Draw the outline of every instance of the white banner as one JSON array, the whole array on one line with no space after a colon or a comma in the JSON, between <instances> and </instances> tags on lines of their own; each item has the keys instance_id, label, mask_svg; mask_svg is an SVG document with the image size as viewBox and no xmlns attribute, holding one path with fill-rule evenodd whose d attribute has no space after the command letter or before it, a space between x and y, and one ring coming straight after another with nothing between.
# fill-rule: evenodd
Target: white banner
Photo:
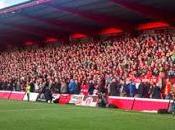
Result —
<instances>
[{"instance_id":1,"label":"white banner","mask_svg":"<svg viewBox=\"0 0 175 130\"><path fill-rule=\"evenodd\" d=\"M52 94L53 98L53 100L59 99L60 95L61 94Z\"/></svg>"},{"instance_id":2,"label":"white banner","mask_svg":"<svg viewBox=\"0 0 175 130\"><path fill-rule=\"evenodd\" d=\"M87 106L96 107L98 102L98 96L84 96L83 100L80 105L83 106Z\"/></svg>"},{"instance_id":3,"label":"white banner","mask_svg":"<svg viewBox=\"0 0 175 130\"><path fill-rule=\"evenodd\" d=\"M39 94L40 93L30 93L30 101L36 101ZM23 99L25 101L27 101L27 95L26 93Z\"/></svg>"},{"instance_id":4,"label":"white banner","mask_svg":"<svg viewBox=\"0 0 175 130\"><path fill-rule=\"evenodd\" d=\"M70 99L69 103L73 104L80 105L83 100L84 96L85 95L71 95L71 99Z\"/></svg>"}]
</instances>

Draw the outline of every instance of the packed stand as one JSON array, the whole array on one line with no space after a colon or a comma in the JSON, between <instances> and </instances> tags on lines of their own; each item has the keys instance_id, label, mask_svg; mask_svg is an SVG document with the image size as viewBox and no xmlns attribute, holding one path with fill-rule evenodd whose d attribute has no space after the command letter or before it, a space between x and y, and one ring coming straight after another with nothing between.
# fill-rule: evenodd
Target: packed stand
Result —
<instances>
[{"instance_id":1,"label":"packed stand","mask_svg":"<svg viewBox=\"0 0 175 130\"><path fill-rule=\"evenodd\" d=\"M159 99L164 98L169 99L173 98L175 91L175 84L174 80L175 76L175 43L172 34L158 33L151 35L144 33L136 37L129 35L114 39L81 43L71 43L54 47L31 48L19 49L0 53L0 90L26 91L26 86L30 85L30 91L33 92L45 93L46 92L66 94L66 93L73 94L95 95L104 94L112 96L125 96L129 97L152 98Z\"/></svg>"}]
</instances>

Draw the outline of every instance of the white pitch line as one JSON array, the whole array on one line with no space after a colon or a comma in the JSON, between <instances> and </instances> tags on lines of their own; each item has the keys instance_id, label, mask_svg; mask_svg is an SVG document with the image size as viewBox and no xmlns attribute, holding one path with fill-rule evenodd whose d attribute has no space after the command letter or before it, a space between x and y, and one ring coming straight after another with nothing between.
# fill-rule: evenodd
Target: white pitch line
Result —
<instances>
[{"instance_id":1,"label":"white pitch line","mask_svg":"<svg viewBox=\"0 0 175 130\"><path fill-rule=\"evenodd\" d=\"M57 108L52 108L48 109L50 108L46 109L36 109L38 108L34 109L30 109L26 108L28 109L18 109L4 110L0 110L0 114L2 112L15 112L28 111L39 111L52 110L60 110ZM63 108L66 110L71 110L73 108Z\"/></svg>"}]
</instances>

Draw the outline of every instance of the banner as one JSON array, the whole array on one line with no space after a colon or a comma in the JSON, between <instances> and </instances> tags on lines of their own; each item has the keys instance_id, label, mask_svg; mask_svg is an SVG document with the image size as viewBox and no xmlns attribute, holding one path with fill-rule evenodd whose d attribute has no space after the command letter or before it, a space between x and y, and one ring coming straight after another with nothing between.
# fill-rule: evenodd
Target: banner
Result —
<instances>
[{"instance_id":1,"label":"banner","mask_svg":"<svg viewBox=\"0 0 175 130\"><path fill-rule=\"evenodd\" d=\"M61 94L59 100L59 104L68 104L70 100L71 96L68 94Z\"/></svg>"},{"instance_id":2,"label":"banner","mask_svg":"<svg viewBox=\"0 0 175 130\"><path fill-rule=\"evenodd\" d=\"M52 94L53 100L59 99L60 98L60 94Z\"/></svg>"},{"instance_id":3,"label":"banner","mask_svg":"<svg viewBox=\"0 0 175 130\"><path fill-rule=\"evenodd\" d=\"M71 99L70 99L69 103L77 105L80 105L82 103L84 96L85 95L71 95Z\"/></svg>"},{"instance_id":4,"label":"banner","mask_svg":"<svg viewBox=\"0 0 175 130\"><path fill-rule=\"evenodd\" d=\"M55 103L59 103L60 94L52 94L53 99L51 100Z\"/></svg>"},{"instance_id":5,"label":"banner","mask_svg":"<svg viewBox=\"0 0 175 130\"><path fill-rule=\"evenodd\" d=\"M83 106L87 106L96 107L98 102L98 96L84 96L83 100L80 105Z\"/></svg>"}]
</instances>

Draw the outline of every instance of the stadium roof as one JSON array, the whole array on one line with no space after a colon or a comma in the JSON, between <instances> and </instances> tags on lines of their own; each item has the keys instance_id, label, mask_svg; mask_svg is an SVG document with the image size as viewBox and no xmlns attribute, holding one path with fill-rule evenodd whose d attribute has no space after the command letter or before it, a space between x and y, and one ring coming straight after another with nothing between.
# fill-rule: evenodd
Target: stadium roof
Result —
<instances>
[{"instance_id":1,"label":"stadium roof","mask_svg":"<svg viewBox=\"0 0 175 130\"><path fill-rule=\"evenodd\" d=\"M126 31L138 28L141 29L145 28L149 26L167 26L175 24L175 0L33 0L25 3L0 10L0 46L9 45L9 44L18 45L24 44L27 41L42 41L48 38L52 39L57 38L73 36L76 37L87 35L92 35L98 33L109 33L114 31L118 32L122 31ZM156 21L162 21L150 25L145 23L155 22Z\"/></svg>"}]
</instances>

